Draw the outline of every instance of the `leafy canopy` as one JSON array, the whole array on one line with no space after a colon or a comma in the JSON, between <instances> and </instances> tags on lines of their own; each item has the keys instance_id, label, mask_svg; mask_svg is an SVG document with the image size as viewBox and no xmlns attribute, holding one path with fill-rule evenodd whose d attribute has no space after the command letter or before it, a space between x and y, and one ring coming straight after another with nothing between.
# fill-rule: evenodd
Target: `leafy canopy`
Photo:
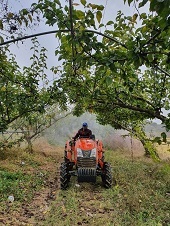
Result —
<instances>
[{"instance_id":1,"label":"leafy canopy","mask_svg":"<svg viewBox=\"0 0 170 226\"><path fill-rule=\"evenodd\" d=\"M117 14L116 20L110 20L104 24L102 19L104 12L104 6L91 3L85 0L81 0L81 6L75 3L71 6L58 0L40 0L36 7L41 10L49 26L57 25L59 30L68 29L68 33L59 32L55 34L60 40L60 46L55 52L58 57L63 63L63 72L58 82L59 85L67 95L70 103L75 105L75 114L79 115L85 111L93 112L97 114L99 120L103 123L109 123L117 128L119 124L128 125L134 122L157 118L166 124L166 128L170 130L170 117L163 114L163 109L169 110L170 106L169 102L170 98L170 86L169 82L170 76L169 70L170 54L170 47L169 43L170 31L169 5L168 0L156 1L138 0L140 1L125 0L129 5L136 4L136 13L130 16L125 15L119 10ZM147 4L149 4L149 13L139 13L139 9Z\"/></svg>"},{"instance_id":2,"label":"leafy canopy","mask_svg":"<svg viewBox=\"0 0 170 226\"><path fill-rule=\"evenodd\" d=\"M169 110L170 88L169 81L170 75L169 71L170 53L169 36L170 38L170 24L168 0L154 1L140 0L136 1L128 0L123 0L130 5L135 3L136 11L133 15L125 15L119 10L115 20L110 19L107 23L103 23L104 6L91 3L85 0L81 0L80 3L73 3L70 7L67 1L51 0L40 0L32 5L33 9L41 11L46 22L50 26L57 26L60 31L56 33L56 37L60 40L60 44L55 53L63 67L60 78L54 82L54 84L46 90L39 91L38 86L38 78L39 74L43 73L44 61L33 55L33 64L30 68L26 68L22 75L15 61L9 62L3 49L1 49L2 81L0 94L3 101L1 104L2 124L1 128L6 128L7 124L23 114L26 114L33 110L38 111L44 111L44 106L53 104L55 100L64 105L67 101L75 106L75 114L78 115L88 111L96 113L100 122L104 124L108 123L117 128L134 124L139 124L146 119L158 118L165 124L167 129L170 129L170 117L163 114L163 109ZM149 4L149 13L141 12L138 10L146 5ZM15 106L14 111L10 106ZM26 16L30 15L28 10ZM12 97L10 100L9 93ZM22 82L22 86L18 85ZM64 30L68 32L61 32Z\"/></svg>"},{"instance_id":3,"label":"leafy canopy","mask_svg":"<svg viewBox=\"0 0 170 226\"><path fill-rule=\"evenodd\" d=\"M46 67L46 49L42 47L39 51L39 47L38 40L34 39L32 48L33 54L30 60L31 64L30 67L24 67L22 71L15 60L15 56L10 53L10 59L7 55L8 47L2 48L0 50L0 67L1 65L0 74L0 112L1 116L0 121L0 131L6 131L10 124L18 119L23 117L28 120L32 112L41 114L45 113L47 107L57 102L59 106L63 109L65 109L65 96L56 85L56 83L52 86L44 87L40 87L40 83L44 83L44 81L47 81L45 71Z\"/></svg>"}]
</instances>

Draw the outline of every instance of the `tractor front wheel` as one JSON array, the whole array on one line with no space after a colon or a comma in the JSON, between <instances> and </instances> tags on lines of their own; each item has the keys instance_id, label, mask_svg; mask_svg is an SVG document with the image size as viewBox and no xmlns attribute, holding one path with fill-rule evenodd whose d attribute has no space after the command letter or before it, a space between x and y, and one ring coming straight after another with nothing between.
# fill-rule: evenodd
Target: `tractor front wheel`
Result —
<instances>
[{"instance_id":1,"label":"tractor front wheel","mask_svg":"<svg viewBox=\"0 0 170 226\"><path fill-rule=\"evenodd\" d=\"M60 171L60 185L62 190L65 190L68 186L69 181L70 177L70 175L68 173L67 165L64 161L62 164L61 162Z\"/></svg>"},{"instance_id":2,"label":"tractor front wheel","mask_svg":"<svg viewBox=\"0 0 170 226\"><path fill-rule=\"evenodd\" d=\"M102 177L102 181L105 187L107 188L111 188L113 181L111 170L111 167L109 163L105 162L104 164L103 173L101 177Z\"/></svg>"}]
</instances>

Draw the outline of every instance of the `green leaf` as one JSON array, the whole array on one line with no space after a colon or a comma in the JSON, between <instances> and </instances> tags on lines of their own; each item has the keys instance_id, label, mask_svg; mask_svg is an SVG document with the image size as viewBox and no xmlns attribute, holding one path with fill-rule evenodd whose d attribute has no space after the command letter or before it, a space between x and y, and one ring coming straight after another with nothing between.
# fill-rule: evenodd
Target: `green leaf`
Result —
<instances>
[{"instance_id":1,"label":"green leaf","mask_svg":"<svg viewBox=\"0 0 170 226\"><path fill-rule=\"evenodd\" d=\"M112 84L112 78L107 76L105 80L106 81L106 85L109 86Z\"/></svg>"},{"instance_id":2,"label":"green leaf","mask_svg":"<svg viewBox=\"0 0 170 226\"><path fill-rule=\"evenodd\" d=\"M13 18L14 14L10 12L7 14L7 18L9 19Z\"/></svg>"},{"instance_id":3,"label":"green leaf","mask_svg":"<svg viewBox=\"0 0 170 226\"><path fill-rule=\"evenodd\" d=\"M17 22L18 21L21 26L22 24L22 20L19 18L17 18Z\"/></svg>"},{"instance_id":4,"label":"green leaf","mask_svg":"<svg viewBox=\"0 0 170 226\"><path fill-rule=\"evenodd\" d=\"M3 30L3 23L1 19L0 22L0 29Z\"/></svg>"},{"instance_id":5,"label":"green leaf","mask_svg":"<svg viewBox=\"0 0 170 226\"><path fill-rule=\"evenodd\" d=\"M101 11L97 11L96 16L98 23L100 23L102 16L102 15Z\"/></svg>"},{"instance_id":6,"label":"green leaf","mask_svg":"<svg viewBox=\"0 0 170 226\"><path fill-rule=\"evenodd\" d=\"M3 37L1 35L0 37L0 43L3 43L4 41Z\"/></svg>"},{"instance_id":7,"label":"green leaf","mask_svg":"<svg viewBox=\"0 0 170 226\"><path fill-rule=\"evenodd\" d=\"M27 15L28 14L28 10L26 9L22 9L22 11L21 11L23 15Z\"/></svg>"},{"instance_id":8,"label":"green leaf","mask_svg":"<svg viewBox=\"0 0 170 226\"><path fill-rule=\"evenodd\" d=\"M3 92L6 91L6 87L4 86L2 87L1 88L2 93Z\"/></svg>"},{"instance_id":9,"label":"green leaf","mask_svg":"<svg viewBox=\"0 0 170 226\"><path fill-rule=\"evenodd\" d=\"M76 14L79 19L83 19L84 17L84 12L80 11L82 10L78 10L77 9Z\"/></svg>"},{"instance_id":10,"label":"green leaf","mask_svg":"<svg viewBox=\"0 0 170 226\"><path fill-rule=\"evenodd\" d=\"M54 0L55 4L56 2L60 7L61 5L61 4L59 0Z\"/></svg>"},{"instance_id":11,"label":"green leaf","mask_svg":"<svg viewBox=\"0 0 170 226\"><path fill-rule=\"evenodd\" d=\"M62 60L63 58L61 54L58 58L58 61Z\"/></svg>"},{"instance_id":12,"label":"green leaf","mask_svg":"<svg viewBox=\"0 0 170 226\"><path fill-rule=\"evenodd\" d=\"M85 1L87 0L80 0L83 6L84 5L85 6L87 2Z\"/></svg>"},{"instance_id":13,"label":"green leaf","mask_svg":"<svg viewBox=\"0 0 170 226\"><path fill-rule=\"evenodd\" d=\"M153 54L149 54L148 57L149 62L153 62L154 58L154 55Z\"/></svg>"},{"instance_id":14,"label":"green leaf","mask_svg":"<svg viewBox=\"0 0 170 226\"><path fill-rule=\"evenodd\" d=\"M28 16L28 17L32 24L32 17L29 13Z\"/></svg>"},{"instance_id":15,"label":"green leaf","mask_svg":"<svg viewBox=\"0 0 170 226\"><path fill-rule=\"evenodd\" d=\"M115 23L112 21L108 21L106 25L111 25Z\"/></svg>"},{"instance_id":16,"label":"green leaf","mask_svg":"<svg viewBox=\"0 0 170 226\"><path fill-rule=\"evenodd\" d=\"M148 1L149 0L143 0L143 1L139 3L139 8L144 6Z\"/></svg>"},{"instance_id":17,"label":"green leaf","mask_svg":"<svg viewBox=\"0 0 170 226\"><path fill-rule=\"evenodd\" d=\"M129 88L129 92L133 92L133 87L131 85Z\"/></svg>"},{"instance_id":18,"label":"green leaf","mask_svg":"<svg viewBox=\"0 0 170 226\"><path fill-rule=\"evenodd\" d=\"M146 19L147 18L147 14L145 13L141 13L140 15L140 19Z\"/></svg>"},{"instance_id":19,"label":"green leaf","mask_svg":"<svg viewBox=\"0 0 170 226\"><path fill-rule=\"evenodd\" d=\"M100 28L104 26L104 24L100 24L99 27Z\"/></svg>"},{"instance_id":20,"label":"green leaf","mask_svg":"<svg viewBox=\"0 0 170 226\"><path fill-rule=\"evenodd\" d=\"M157 144L161 144L161 140L160 137L155 137L153 141L154 142L159 143Z\"/></svg>"},{"instance_id":21,"label":"green leaf","mask_svg":"<svg viewBox=\"0 0 170 226\"><path fill-rule=\"evenodd\" d=\"M160 145L162 142L163 141L159 140L156 142Z\"/></svg>"},{"instance_id":22,"label":"green leaf","mask_svg":"<svg viewBox=\"0 0 170 226\"><path fill-rule=\"evenodd\" d=\"M132 1L133 3L133 0L128 0L128 1L129 7Z\"/></svg>"},{"instance_id":23,"label":"green leaf","mask_svg":"<svg viewBox=\"0 0 170 226\"><path fill-rule=\"evenodd\" d=\"M98 5L94 4L89 3L89 7L90 5L92 9L96 9L98 7L96 6Z\"/></svg>"},{"instance_id":24,"label":"green leaf","mask_svg":"<svg viewBox=\"0 0 170 226\"><path fill-rule=\"evenodd\" d=\"M102 5L98 5L97 8L97 10L101 10L101 12L104 8L104 6Z\"/></svg>"},{"instance_id":25,"label":"green leaf","mask_svg":"<svg viewBox=\"0 0 170 226\"><path fill-rule=\"evenodd\" d=\"M167 138L166 140L167 136L165 132L162 132L161 135L162 139L163 137L163 142L165 142L166 144Z\"/></svg>"}]
</instances>

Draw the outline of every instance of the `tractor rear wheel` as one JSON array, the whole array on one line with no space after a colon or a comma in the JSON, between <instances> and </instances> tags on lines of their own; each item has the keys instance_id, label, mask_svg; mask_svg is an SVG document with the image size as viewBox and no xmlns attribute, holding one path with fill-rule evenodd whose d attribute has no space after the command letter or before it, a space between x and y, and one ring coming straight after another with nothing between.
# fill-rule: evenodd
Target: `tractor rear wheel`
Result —
<instances>
[{"instance_id":1,"label":"tractor rear wheel","mask_svg":"<svg viewBox=\"0 0 170 226\"><path fill-rule=\"evenodd\" d=\"M104 165L103 173L101 177L102 177L102 181L105 187L107 188L111 188L113 181L111 170L111 167L109 163L105 162Z\"/></svg>"},{"instance_id":2,"label":"tractor rear wheel","mask_svg":"<svg viewBox=\"0 0 170 226\"><path fill-rule=\"evenodd\" d=\"M60 171L60 185L62 190L65 190L68 186L69 181L70 179L70 175L68 173L67 165L64 161L62 164L61 162Z\"/></svg>"}]
</instances>

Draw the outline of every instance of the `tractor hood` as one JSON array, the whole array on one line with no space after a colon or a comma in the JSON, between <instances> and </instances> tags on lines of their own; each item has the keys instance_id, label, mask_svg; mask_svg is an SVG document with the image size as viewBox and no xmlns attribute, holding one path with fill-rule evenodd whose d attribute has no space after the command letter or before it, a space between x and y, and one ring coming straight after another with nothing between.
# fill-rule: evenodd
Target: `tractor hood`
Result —
<instances>
[{"instance_id":1,"label":"tractor hood","mask_svg":"<svg viewBox=\"0 0 170 226\"><path fill-rule=\"evenodd\" d=\"M79 148L83 150L91 150L95 148L96 146L96 142L94 140L87 138L81 138L77 140L75 146L77 148Z\"/></svg>"}]
</instances>

